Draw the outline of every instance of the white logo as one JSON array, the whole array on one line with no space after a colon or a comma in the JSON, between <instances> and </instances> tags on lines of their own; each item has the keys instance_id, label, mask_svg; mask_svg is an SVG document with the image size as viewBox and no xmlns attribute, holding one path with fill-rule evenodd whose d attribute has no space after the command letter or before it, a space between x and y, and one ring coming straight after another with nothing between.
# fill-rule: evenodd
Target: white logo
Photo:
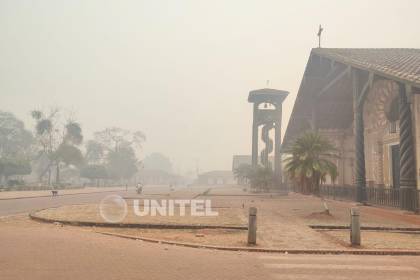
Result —
<instances>
[{"instance_id":1,"label":"white logo","mask_svg":"<svg viewBox=\"0 0 420 280\"><path fill-rule=\"evenodd\" d=\"M149 216L173 216L178 215L182 217L188 214L191 216L218 216L218 212L212 210L211 204L211 200L182 200L178 199L172 200L165 200L167 199L157 200L143 199L141 204L139 199L133 199L133 212L136 217ZM109 223L121 223L126 217L128 209L127 203L120 195L109 195L102 200L99 206L100 214L103 219L104 220Z\"/></svg>"},{"instance_id":2,"label":"white logo","mask_svg":"<svg viewBox=\"0 0 420 280\"><path fill-rule=\"evenodd\" d=\"M125 218L127 214L127 204L126 202L121 196L117 195L107 195L100 203L99 208L102 219L109 223L118 223L122 222Z\"/></svg>"}]
</instances>

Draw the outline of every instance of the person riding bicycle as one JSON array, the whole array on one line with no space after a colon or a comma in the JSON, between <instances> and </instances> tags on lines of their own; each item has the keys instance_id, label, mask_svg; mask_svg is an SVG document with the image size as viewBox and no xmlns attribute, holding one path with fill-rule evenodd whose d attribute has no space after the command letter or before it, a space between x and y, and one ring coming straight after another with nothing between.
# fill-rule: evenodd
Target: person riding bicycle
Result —
<instances>
[{"instance_id":1,"label":"person riding bicycle","mask_svg":"<svg viewBox=\"0 0 420 280\"><path fill-rule=\"evenodd\" d=\"M140 181L137 185L136 190L138 194L141 194L142 193L143 185Z\"/></svg>"}]
</instances>

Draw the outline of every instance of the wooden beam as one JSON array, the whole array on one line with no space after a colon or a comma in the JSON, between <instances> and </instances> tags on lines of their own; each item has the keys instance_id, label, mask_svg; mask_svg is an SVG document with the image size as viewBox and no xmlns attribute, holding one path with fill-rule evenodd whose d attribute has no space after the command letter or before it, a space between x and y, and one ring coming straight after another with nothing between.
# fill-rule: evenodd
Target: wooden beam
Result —
<instances>
[{"instance_id":1,"label":"wooden beam","mask_svg":"<svg viewBox=\"0 0 420 280\"><path fill-rule=\"evenodd\" d=\"M320 97L322 95L329 89L337 82L347 75L350 71L351 67L349 66L347 67L331 81L318 93L318 97Z\"/></svg>"},{"instance_id":2,"label":"wooden beam","mask_svg":"<svg viewBox=\"0 0 420 280\"><path fill-rule=\"evenodd\" d=\"M327 75L327 77L329 77L336 71L338 67L336 62L333 60L331 60L330 65L330 70Z\"/></svg>"},{"instance_id":3,"label":"wooden beam","mask_svg":"<svg viewBox=\"0 0 420 280\"><path fill-rule=\"evenodd\" d=\"M364 100L366 97L368 93L372 87L373 82L374 74L373 72L369 72L368 80L367 80L362 89L358 98L358 104L360 104L365 101Z\"/></svg>"},{"instance_id":4,"label":"wooden beam","mask_svg":"<svg viewBox=\"0 0 420 280\"><path fill-rule=\"evenodd\" d=\"M413 87L409 84L405 84L406 91L408 103L411 104L413 104L414 100L413 91Z\"/></svg>"}]
</instances>

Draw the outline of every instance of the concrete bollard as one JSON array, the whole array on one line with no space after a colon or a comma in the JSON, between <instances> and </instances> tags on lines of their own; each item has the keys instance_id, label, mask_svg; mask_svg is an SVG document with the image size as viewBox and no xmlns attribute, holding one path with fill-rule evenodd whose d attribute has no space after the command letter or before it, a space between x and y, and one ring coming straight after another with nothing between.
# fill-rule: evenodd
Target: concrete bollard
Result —
<instances>
[{"instance_id":1,"label":"concrete bollard","mask_svg":"<svg viewBox=\"0 0 420 280\"><path fill-rule=\"evenodd\" d=\"M354 246L360 246L361 244L361 240L360 221L359 217L360 219L359 209L355 208L351 208L350 213L351 220L350 223L350 237L351 245Z\"/></svg>"},{"instance_id":2,"label":"concrete bollard","mask_svg":"<svg viewBox=\"0 0 420 280\"><path fill-rule=\"evenodd\" d=\"M249 210L249 215L248 234L248 244L250 245L254 245L256 244L257 232L257 208L253 207L250 207Z\"/></svg>"}]
</instances>

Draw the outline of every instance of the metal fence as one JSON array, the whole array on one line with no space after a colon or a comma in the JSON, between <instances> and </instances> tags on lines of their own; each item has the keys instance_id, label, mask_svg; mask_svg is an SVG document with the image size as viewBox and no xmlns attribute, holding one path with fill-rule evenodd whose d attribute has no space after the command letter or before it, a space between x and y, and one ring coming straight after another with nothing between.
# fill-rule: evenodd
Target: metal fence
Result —
<instances>
[{"instance_id":1,"label":"metal fence","mask_svg":"<svg viewBox=\"0 0 420 280\"><path fill-rule=\"evenodd\" d=\"M355 201L357 197L357 191L356 187L352 186L335 186L324 185L320 186L320 194L321 196L330 198L335 199L341 199L346 200Z\"/></svg>"},{"instance_id":2,"label":"metal fence","mask_svg":"<svg viewBox=\"0 0 420 280\"><path fill-rule=\"evenodd\" d=\"M386 206L395 207L400 207L400 189L390 188L375 188L370 187L366 188L366 199L369 203Z\"/></svg>"},{"instance_id":3,"label":"metal fence","mask_svg":"<svg viewBox=\"0 0 420 280\"><path fill-rule=\"evenodd\" d=\"M420 190L412 189L414 190L408 189L390 188L366 187L366 202L371 204L384 206L391 207L401 208L401 199L404 192L409 192L406 196L411 209L419 209L420 194ZM333 199L356 201L357 199L357 190L356 186L343 186L321 185L319 191L320 196ZM297 186L293 186L292 189L294 192L298 192L302 193L302 189Z\"/></svg>"}]
</instances>

